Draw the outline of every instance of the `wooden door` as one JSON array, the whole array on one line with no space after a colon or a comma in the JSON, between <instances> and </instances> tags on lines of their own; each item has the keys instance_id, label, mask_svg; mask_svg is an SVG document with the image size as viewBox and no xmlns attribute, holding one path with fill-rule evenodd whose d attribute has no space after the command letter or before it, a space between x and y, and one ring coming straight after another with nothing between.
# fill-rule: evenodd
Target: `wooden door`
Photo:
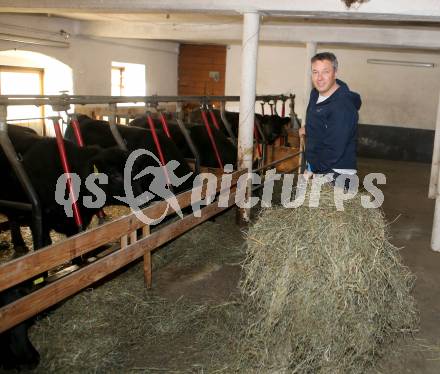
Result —
<instances>
[{"instance_id":1,"label":"wooden door","mask_svg":"<svg viewBox=\"0 0 440 374\"><path fill-rule=\"evenodd\" d=\"M178 80L179 78L178 91L178 95L224 95L225 89L226 46L214 45L205 45L181 44L180 49L178 67Z\"/></svg>"}]
</instances>

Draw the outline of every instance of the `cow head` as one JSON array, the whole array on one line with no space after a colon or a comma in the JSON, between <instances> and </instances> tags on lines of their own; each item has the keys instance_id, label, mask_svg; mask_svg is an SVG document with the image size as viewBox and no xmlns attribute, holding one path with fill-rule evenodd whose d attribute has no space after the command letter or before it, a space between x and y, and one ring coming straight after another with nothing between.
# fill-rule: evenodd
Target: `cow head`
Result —
<instances>
[{"instance_id":1,"label":"cow head","mask_svg":"<svg viewBox=\"0 0 440 374\"><path fill-rule=\"evenodd\" d=\"M120 201L114 197L118 196L125 196L124 182L124 178L130 178L141 170L139 165L135 164L132 171L131 176L129 174L125 175L124 169L128 158L131 152L124 151L115 146L107 149L100 150L97 155L90 159L89 164L89 170L97 171L108 176L108 185L101 185L101 187L105 192L107 197L106 202L108 204L120 204ZM133 192L136 194L141 194L143 189L139 181L135 181L131 180Z\"/></svg>"},{"instance_id":2,"label":"cow head","mask_svg":"<svg viewBox=\"0 0 440 374\"><path fill-rule=\"evenodd\" d=\"M280 117L276 115L263 115L260 120L261 127L265 137L268 144L274 144L275 140L281 137L287 136L287 126L290 122L290 117Z\"/></svg>"}]
</instances>

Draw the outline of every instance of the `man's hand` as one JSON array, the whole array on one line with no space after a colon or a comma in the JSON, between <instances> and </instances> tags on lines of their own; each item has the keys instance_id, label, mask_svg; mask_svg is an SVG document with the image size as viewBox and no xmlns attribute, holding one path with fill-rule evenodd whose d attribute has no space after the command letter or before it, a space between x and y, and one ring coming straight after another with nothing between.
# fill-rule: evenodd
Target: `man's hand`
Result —
<instances>
[{"instance_id":1,"label":"man's hand","mask_svg":"<svg viewBox=\"0 0 440 374\"><path fill-rule=\"evenodd\" d=\"M299 128L298 132L300 137L306 136L306 131L305 126L303 126Z\"/></svg>"},{"instance_id":2,"label":"man's hand","mask_svg":"<svg viewBox=\"0 0 440 374\"><path fill-rule=\"evenodd\" d=\"M307 179L307 180L312 178L314 174L312 171L306 170L305 170L303 174L304 178Z\"/></svg>"}]
</instances>

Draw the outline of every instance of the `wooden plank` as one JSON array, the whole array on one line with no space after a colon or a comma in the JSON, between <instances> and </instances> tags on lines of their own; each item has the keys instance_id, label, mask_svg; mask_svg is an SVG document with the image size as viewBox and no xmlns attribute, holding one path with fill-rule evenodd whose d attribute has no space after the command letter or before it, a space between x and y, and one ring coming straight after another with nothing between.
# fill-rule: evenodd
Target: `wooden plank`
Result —
<instances>
[{"instance_id":1,"label":"wooden plank","mask_svg":"<svg viewBox=\"0 0 440 374\"><path fill-rule=\"evenodd\" d=\"M143 259L143 264L144 276L145 284L147 289L151 289L152 287L152 266L151 251L148 251L144 254Z\"/></svg>"},{"instance_id":2,"label":"wooden plank","mask_svg":"<svg viewBox=\"0 0 440 374\"><path fill-rule=\"evenodd\" d=\"M180 220L172 223L131 245L124 249L119 250L67 276L5 306L0 309L0 333L39 313L51 306L78 292L115 271L130 263L138 258L182 234L213 216L228 208L226 207L219 207L217 202L201 209L201 217L196 217L192 214L187 216ZM235 189L231 191L228 203L228 207L235 203Z\"/></svg>"},{"instance_id":3,"label":"wooden plank","mask_svg":"<svg viewBox=\"0 0 440 374\"><path fill-rule=\"evenodd\" d=\"M150 227L147 225L146 225L142 227L142 238L145 238L146 236L150 235Z\"/></svg>"},{"instance_id":4,"label":"wooden plank","mask_svg":"<svg viewBox=\"0 0 440 374\"><path fill-rule=\"evenodd\" d=\"M4 290L53 268L74 258L84 254L100 246L119 239L133 231L144 226L144 223L138 220L134 214L130 214L105 224L93 229L66 239L60 242L0 265L0 291ZM164 200L143 209L144 214L150 217L159 217L168 208L167 216L175 212L171 209ZM191 196L193 191L198 192L202 191L202 200L205 196L205 190L202 185L194 189L177 195L177 199L181 208L188 207L191 203ZM245 171L239 171L232 174L232 185L235 185L238 179ZM220 191L221 180L218 180L217 191Z\"/></svg>"},{"instance_id":5,"label":"wooden plank","mask_svg":"<svg viewBox=\"0 0 440 374\"><path fill-rule=\"evenodd\" d=\"M130 244L132 244L136 242L137 240L137 230L136 230L132 232L131 231L129 238L130 236Z\"/></svg>"},{"instance_id":6,"label":"wooden plank","mask_svg":"<svg viewBox=\"0 0 440 374\"><path fill-rule=\"evenodd\" d=\"M143 267L145 284L147 289L151 289L152 287L152 264L151 251L146 251L143 257ZM142 229L142 238L145 238L150 235L150 227L145 225Z\"/></svg>"},{"instance_id":7,"label":"wooden plank","mask_svg":"<svg viewBox=\"0 0 440 374\"><path fill-rule=\"evenodd\" d=\"M120 240L121 246L120 244L121 248L126 248L128 245L128 237L127 235L123 235Z\"/></svg>"}]
</instances>

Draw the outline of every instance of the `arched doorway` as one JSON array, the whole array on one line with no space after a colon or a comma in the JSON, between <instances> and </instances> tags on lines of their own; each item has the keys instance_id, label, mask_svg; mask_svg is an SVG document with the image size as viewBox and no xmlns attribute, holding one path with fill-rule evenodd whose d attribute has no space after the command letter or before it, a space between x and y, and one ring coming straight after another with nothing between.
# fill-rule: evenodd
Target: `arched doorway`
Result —
<instances>
[{"instance_id":1,"label":"arched doorway","mask_svg":"<svg viewBox=\"0 0 440 374\"><path fill-rule=\"evenodd\" d=\"M26 94L33 95L41 94L48 95L59 95L62 91L73 95L73 82L72 69L64 63L54 58L41 53L19 50L6 50L0 52L0 95L9 95ZM9 106L7 116L9 123L17 123L34 129L42 135L52 135L51 126L43 120L38 118L56 115L49 106L39 108L32 106Z\"/></svg>"}]
</instances>

